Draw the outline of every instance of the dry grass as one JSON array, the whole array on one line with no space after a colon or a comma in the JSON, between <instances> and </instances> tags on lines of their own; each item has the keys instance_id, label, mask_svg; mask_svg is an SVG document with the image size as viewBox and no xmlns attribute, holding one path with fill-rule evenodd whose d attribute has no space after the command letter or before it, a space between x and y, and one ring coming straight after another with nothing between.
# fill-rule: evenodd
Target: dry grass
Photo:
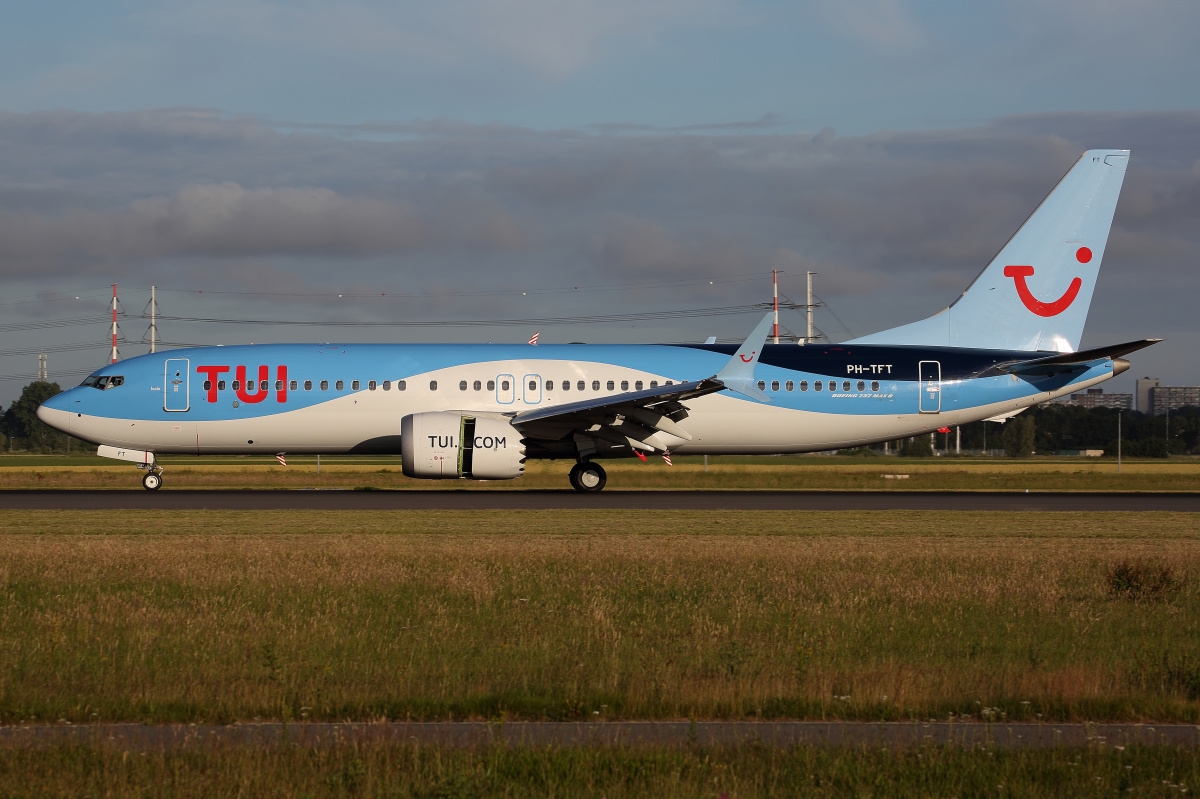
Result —
<instances>
[{"instance_id":1,"label":"dry grass","mask_svg":"<svg viewBox=\"0 0 1200 799\"><path fill-rule=\"evenodd\" d=\"M6 774L5 796L292 797L396 796L450 799L483 796L576 797L717 797L828 796L911 797L1014 796L1031 797L1186 796L1200 780L1200 762L1190 750L1162 747L1019 750L923 747L904 751L850 748L830 749L799 747L781 749L752 745L723 748L637 748L535 749L495 747L462 751L398 744L370 744L329 748L277 748L219 751L130 753L108 745L26 751L0 748L0 773Z\"/></svg>"},{"instance_id":2,"label":"dry grass","mask_svg":"<svg viewBox=\"0 0 1200 799\"><path fill-rule=\"evenodd\" d=\"M646 465L633 460L604 462L614 489L767 489L866 490L1200 491L1200 460L1188 459L1125 462L1119 475L1115 461L1107 459L1031 460L988 459L808 458L712 458L706 472L701 458L677 457L673 468L656 459ZM198 459L175 456L163 459L169 489L276 488L323 487L397 489L458 489L464 482L413 480L402 476L399 459L324 458L318 475L314 457L289 457L289 466L281 467L271 458ZM133 467L98 459L0 456L0 489L129 489L138 487L139 474ZM527 465L527 475L517 481L465 482L475 490L565 489L570 462L533 461ZM906 480L883 479L883 474L909 474Z\"/></svg>"},{"instance_id":3,"label":"dry grass","mask_svg":"<svg viewBox=\"0 0 1200 799\"><path fill-rule=\"evenodd\" d=\"M1197 519L1187 514L922 513L552 512L439 512L392 513L128 512L115 513L10 512L0 524L0 720L228 720L254 718L670 717L923 718L929 717L1195 720L1200 717L1200 540ZM1122 559L1169 566L1177 587L1152 603L1111 598L1108 573Z\"/></svg>"}]
</instances>

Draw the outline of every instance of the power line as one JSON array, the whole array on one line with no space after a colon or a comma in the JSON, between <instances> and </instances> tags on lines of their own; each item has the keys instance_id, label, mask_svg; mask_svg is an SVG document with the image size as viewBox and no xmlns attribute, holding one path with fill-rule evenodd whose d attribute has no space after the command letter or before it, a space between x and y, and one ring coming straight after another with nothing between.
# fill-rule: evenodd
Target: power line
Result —
<instances>
[{"instance_id":1,"label":"power line","mask_svg":"<svg viewBox=\"0 0 1200 799\"><path fill-rule=\"evenodd\" d=\"M584 316L507 319L432 321L348 322L303 320L235 319L173 316L159 315L159 320L188 323L233 325L374 328L519 326L536 325L573 325L598 324L683 318L723 316L744 314L769 308L769 303L692 309Z\"/></svg>"},{"instance_id":2,"label":"power line","mask_svg":"<svg viewBox=\"0 0 1200 799\"><path fill-rule=\"evenodd\" d=\"M9 357L24 356L41 353L54 353L93 350L108 346L99 342L94 341L69 344L33 347L29 348L0 351L0 357Z\"/></svg>"},{"instance_id":3,"label":"power line","mask_svg":"<svg viewBox=\"0 0 1200 799\"><path fill-rule=\"evenodd\" d=\"M35 322L6 324L0 325L0 332L12 332L30 330L36 330L95 324L107 324L111 319L97 315L98 316L79 317L55 320L44 320Z\"/></svg>"},{"instance_id":4,"label":"power line","mask_svg":"<svg viewBox=\"0 0 1200 799\"><path fill-rule=\"evenodd\" d=\"M680 278L612 284L581 285L553 287L536 287L470 290L456 289L432 292L411 292L397 291L357 292L338 291L334 289L316 292L270 292L159 288L158 291L193 295L204 294L261 297L350 298L354 299L369 298L416 299L444 297L511 296L560 294L665 288L724 284L760 280L761 273L755 272L711 278Z\"/></svg>"}]
</instances>

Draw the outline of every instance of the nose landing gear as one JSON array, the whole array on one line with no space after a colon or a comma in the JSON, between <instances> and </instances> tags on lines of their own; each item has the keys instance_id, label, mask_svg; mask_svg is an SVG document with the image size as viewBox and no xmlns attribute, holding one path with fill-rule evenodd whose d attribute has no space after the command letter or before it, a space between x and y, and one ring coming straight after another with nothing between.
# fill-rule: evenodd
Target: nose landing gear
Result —
<instances>
[{"instance_id":1,"label":"nose landing gear","mask_svg":"<svg viewBox=\"0 0 1200 799\"><path fill-rule=\"evenodd\" d=\"M151 491L157 490L161 487L162 481L161 475L164 469L155 462L139 465L138 468L147 470L147 474L143 477L142 482L145 489Z\"/></svg>"},{"instance_id":2,"label":"nose landing gear","mask_svg":"<svg viewBox=\"0 0 1200 799\"><path fill-rule=\"evenodd\" d=\"M570 484L576 490L582 492L599 492L604 488L607 478L604 469L597 464L589 461L582 461L575 464L569 475Z\"/></svg>"}]
</instances>

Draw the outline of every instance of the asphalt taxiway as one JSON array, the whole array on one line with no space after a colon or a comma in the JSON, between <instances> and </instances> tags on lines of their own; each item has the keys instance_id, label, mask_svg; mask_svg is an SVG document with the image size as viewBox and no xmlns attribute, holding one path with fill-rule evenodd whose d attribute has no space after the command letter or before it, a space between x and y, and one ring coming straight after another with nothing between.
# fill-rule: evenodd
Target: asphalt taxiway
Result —
<instances>
[{"instance_id":1,"label":"asphalt taxiway","mask_svg":"<svg viewBox=\"0 0 1200 799\"><path fill-rule=\"evenodd\" d=\"M158 491L132 490L88 490L0 491L0 509L89 510L331 510L354 511L381 510L567 510L571 509L670 510L871 511L902 510L940 511L1143 512L1158 511L1200 513L1200 493L957 492L686 491L607 491L587 495L570 490L411 490L389 491L324 490L172 490L165 488Z\"/></svg>"}]
</instances>

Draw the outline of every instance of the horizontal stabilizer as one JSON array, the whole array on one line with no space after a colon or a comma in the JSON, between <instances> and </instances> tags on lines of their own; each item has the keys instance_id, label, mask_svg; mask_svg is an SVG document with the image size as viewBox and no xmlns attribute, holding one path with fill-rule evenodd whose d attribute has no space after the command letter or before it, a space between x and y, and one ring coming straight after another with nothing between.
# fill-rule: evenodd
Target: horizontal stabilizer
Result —
<instances>
[{"instance_id":1,"label":"horizontal stabilizer","mask_svg":"<svg viewBox=\"0 0 1200 799\"><path fill-rule=\"evenodd\" d=\"M1083 365L1107 359L1115 359L1160 342L1163 339L1147 339L1069 353L1061 354L1003 365L996 367L999 371L1018 374L1043 373L1071 365Z\"/></svg>"}]
</instances>

